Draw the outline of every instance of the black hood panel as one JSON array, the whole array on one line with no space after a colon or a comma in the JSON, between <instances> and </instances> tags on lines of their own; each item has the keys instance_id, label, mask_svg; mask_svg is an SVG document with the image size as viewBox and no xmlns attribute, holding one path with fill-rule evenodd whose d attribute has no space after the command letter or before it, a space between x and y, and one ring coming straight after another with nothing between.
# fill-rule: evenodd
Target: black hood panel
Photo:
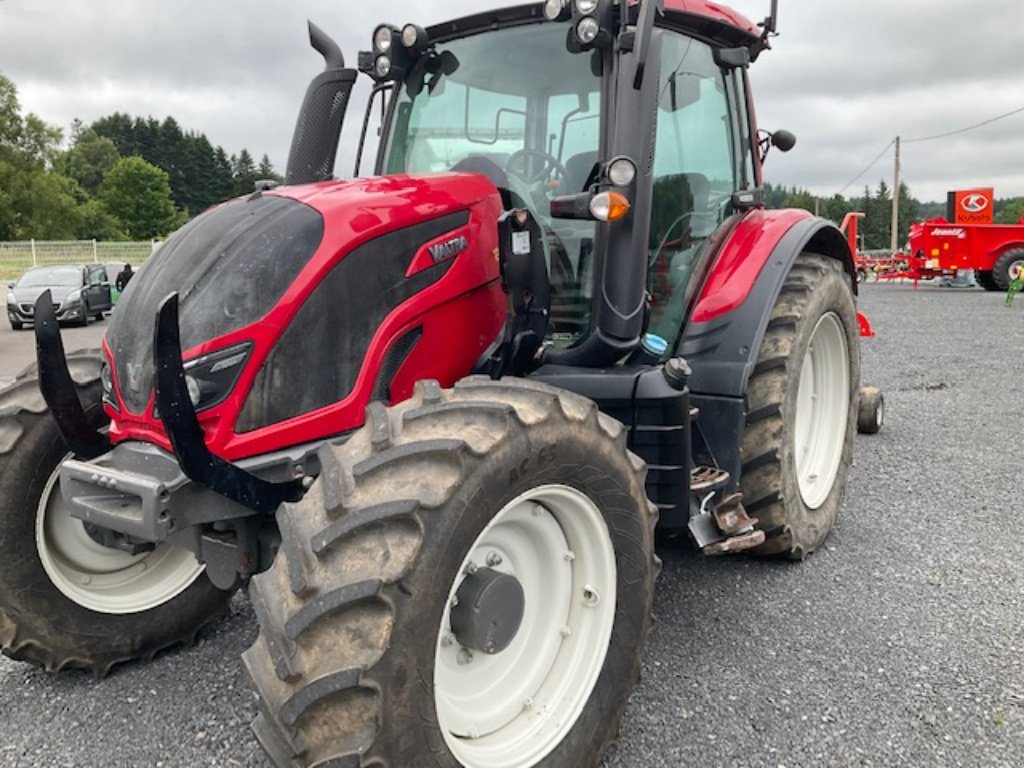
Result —
<instances>
[{"instance_id":1,"label":"black hood panel","mask_svg":"<svg viewBox=\"0 0 1024 768\"><path fill-rule=\"evenodd\" d=\"M127 409L141 415L149 400L153 386L153 340L156 311L161 301L172 292L179 292L182 350L186 349L256 322L274 307L319 247L324 227L321 214L307 205L277 195L256 195L211 209L176 232L145 264L126 289L112 318L107 340L114 358L119 388Z\"/></svg>"}]
</instances>

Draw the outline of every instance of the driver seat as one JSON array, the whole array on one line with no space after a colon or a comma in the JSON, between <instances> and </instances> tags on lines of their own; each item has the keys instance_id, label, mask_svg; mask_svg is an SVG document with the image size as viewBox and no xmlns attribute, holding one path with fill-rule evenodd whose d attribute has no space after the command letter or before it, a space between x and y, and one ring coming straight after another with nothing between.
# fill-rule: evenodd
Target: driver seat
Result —
<instances>
[{"instance_id":1,"label":"driver seat","mask_svg":"<svg viewBox=\"0 0 1024 768\"><path fill-rule=\"evenodd\" d=\"M571 156L565 163L565 173L559 183L558 194L563 195L575 194L584 191L583 187L587 180L593 167L598 159L598 151L588 151Z\"/></svg>"}]
</instances>

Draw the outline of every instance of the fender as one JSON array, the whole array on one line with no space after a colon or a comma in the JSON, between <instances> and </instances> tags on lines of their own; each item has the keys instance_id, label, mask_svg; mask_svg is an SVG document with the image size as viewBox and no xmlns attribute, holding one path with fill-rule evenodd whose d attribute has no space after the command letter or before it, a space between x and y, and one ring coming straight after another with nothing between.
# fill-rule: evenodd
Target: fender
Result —
<instances>
[{"instance_id":1,"label":"fender","mask_svg":"<svg viewBox=\"0 0 1024 768\"><path fill-rule=\"evenodd\" d=\"M748 213L720 248L677 346L677 353L689 361L693 370L689 383L692 392L724 397L743 397L757 358L771 312L792 265L800 253L809 251L840 260L850 277L853 290L857 291L855 263L846 240L835 224L801 210L759 210Z\"/></svg>"},{"instance_id":2,"label":"fender","mask_svg":"<svg viewBox=\"0 0 1024 768\"><path fill-rule=\"evenodd\" d=\"M770 315L791 267L801 252L810 251L842 261L855 293L857 285L854 260L847 241L835 225L801 210L752 210L740 221L718 252L678 344L677 353L690 361L693 373L689 379L691 401L701 412L699 432L692 448L695 462L721 467L730 473L729 491L737 490L743 469L740 448L747 418L746 388L756 363Z\"/></svg>"}]
</instances>

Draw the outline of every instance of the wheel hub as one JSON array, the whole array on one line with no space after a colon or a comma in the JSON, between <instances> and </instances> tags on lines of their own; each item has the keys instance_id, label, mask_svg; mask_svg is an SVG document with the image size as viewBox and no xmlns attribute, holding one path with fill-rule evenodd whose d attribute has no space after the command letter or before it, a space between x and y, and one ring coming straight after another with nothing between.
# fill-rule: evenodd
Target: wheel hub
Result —
<instances>
[{"instance_id":1,"label":"wheel hub","mask_svg":"<svg viewBox=\"0 0 1024 768\"><path fill-rule=\"evenodd\" d=\"M461 646L491 655L502 652L512 643L521 625L525 609L525 595L521 584L514 576L485 567L476 569L465 578L456 595L457 601L451 612L451 628Z\"/></svg>"}]
</instances>

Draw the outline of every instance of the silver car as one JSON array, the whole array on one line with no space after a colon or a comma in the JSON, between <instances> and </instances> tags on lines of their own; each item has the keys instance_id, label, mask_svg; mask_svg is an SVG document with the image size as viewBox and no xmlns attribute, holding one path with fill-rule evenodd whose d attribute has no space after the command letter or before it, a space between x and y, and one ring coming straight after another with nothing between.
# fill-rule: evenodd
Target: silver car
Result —
<instances>
[{"instance_id":1,"label":"silver car","mask_svg":"<svg viewBox=\"0 0 1024 768\"><path fill-rule=\"evenodd\" d=\"M58 321L86 326L91 316L101 321L104 312L112 310L110 282L104 264L86 264L82 265L50 266L38 267L28 270L17 282L8 284L9 291L6 299L8 319L13 330L20 330L24 324L33 322L35 301L45 291L50 289Z\"/></svg>"}]
</instances>

